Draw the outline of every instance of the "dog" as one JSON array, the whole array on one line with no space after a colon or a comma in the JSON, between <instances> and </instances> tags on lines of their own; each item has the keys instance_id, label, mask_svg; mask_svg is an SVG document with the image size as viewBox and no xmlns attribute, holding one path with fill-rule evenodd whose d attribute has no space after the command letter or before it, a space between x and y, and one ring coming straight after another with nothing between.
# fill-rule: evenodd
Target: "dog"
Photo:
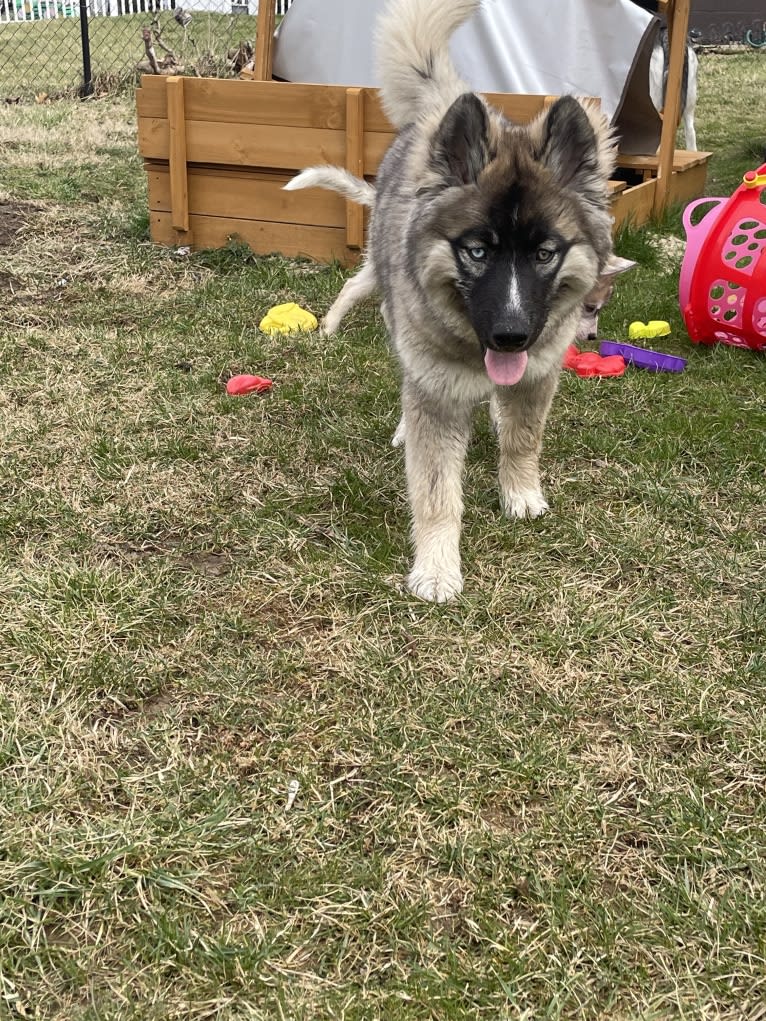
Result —
<instances>
[{"instance_id":1,"label":"dog","mask_svg":"<svg viewBox=\"0 0 766 1021\"><path fill-rule=\"evenodd\" d=\"M687 41L682 76L679 115L684 127L685 148L690 151L697 151L697 144L694 118L697 96L697 81L698 59L693 47ZM661 27L657 43L653 48L650 59L649 78L649 88L651 101L662 118L664 110L669 69L669 37L667 27Z\"/></svg>"},{"instance_id":2,"label":"dog","mask_svg":"<svg viewBox=\"0 0 766 1021\"><path fill-rule=\"evenodd\" d=\"M335 191L357 203L373 209L375 201L375 188L366 181L337 166L316 165L301 172L284 186L285 190L295 190L316 187ZM613 254L610 258L596 284L585 298L575 339L579 341L594 340L598 337L598 318L601 311L611 298L617 276L634 267L637 263ZM328 311L322 323L322 332L330 336L337 332L344 317L357 304L373 295L378 290L373 265L369 259L365 258L358 273L347 280L337 298Z\"/></svg>"},{"instance_id":3,"label":"dog","mask_svg":"<svg viewBox=\"0 0 766 1021\"><path fill-rule=\"evenodd\" d=\"M376 42L383 107L398 134L379 167L369 244L362 287L378 286L382 297L382 312L402 373L402 410L406 425L405 465L415 553L406 584L416 597L441 603L463 591L459 544L462 514L462 476L474 407L489 397L498 434L500 504L509 518L536 517L549 509L540 487L539 460L544 427L557 386L564 352L575 338L583 302L613 255L607 183L615 165L615 139L597 104L565 95L526 126L515 125L465 86L451 62L448 46L452 33L476 11L481 0L392 0L379 19Z\"/></svg>"},{"instance_id":4,"label":"dog","mask_svg":"<svg viewBox=\"0 0 766 1021\"><path fill-rule=\"evenodd\" d=\"M595 340L598 336L598 321L600 312L609 301L614 290L616 277L636 266L636 262L613 254L601 274L597 282L585 298L582 306L580 321L576 334L576 340L580 341Z\"/></svg>"}]
</instances>

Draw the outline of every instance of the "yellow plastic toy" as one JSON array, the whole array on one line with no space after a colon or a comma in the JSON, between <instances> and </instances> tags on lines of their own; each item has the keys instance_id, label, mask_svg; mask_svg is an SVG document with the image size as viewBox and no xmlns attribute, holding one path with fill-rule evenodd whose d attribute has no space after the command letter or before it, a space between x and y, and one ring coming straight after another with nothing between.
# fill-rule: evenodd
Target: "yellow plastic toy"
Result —
<instances>
[{"instance_id":1,"label":"yellow plastic toy","mask_svg":"<svg viewBox=\"0 0 766 1021\"><path fill-rule=\"evenodd\" d=\"M267 334L305 332L315 330L318 326L318 322L313 314L303 309L295 303L286 303L271 308L259 324L259 329Z\"/></svg>"},{"instance_id":2,"label":"yellow plastic toy","mask_svg":"<svg viewBox=\"0 0 766 1021\"><path fill-rule=\"evenodd\" d=\"M665 321L652 320L645 324L639 321L632 322L629 327L629 339L648 339L666 336L672 332L669 323Z\"/></svg>"}]
</instances>

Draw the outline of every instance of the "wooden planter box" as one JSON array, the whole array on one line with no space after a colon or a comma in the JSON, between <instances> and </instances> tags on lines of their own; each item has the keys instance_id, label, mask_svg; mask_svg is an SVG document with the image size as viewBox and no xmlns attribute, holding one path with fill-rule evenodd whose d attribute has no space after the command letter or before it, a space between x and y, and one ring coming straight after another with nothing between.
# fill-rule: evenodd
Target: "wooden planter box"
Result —
<instances>
[{"instance_id":1,"label":"wooden planter box","mask_svg":"<svg viewBox=\"0 0 766 1021\"><path fill-rule=\"evenodd\" d=\"M357 175L373 178L394 133L380 106L377 90L274 82L272 77L275 7L270 0L260 4L254 63L246 81L145 76L137 93L139 146L148 175L151 236L158 243L206 248L222 246L236 236L258 253L278 253L353 264L359 257L364 242L365 210L333 193L317 189L284 193L281 188L297 171L316 163L340 164ZM666 15L671 35L666 104L659 155L620 158L619 162L629 179L611 182L612 208L616 227L629 220L640 225L673 201L685 201L704 193L708 153L674 152L690 0L658 0L660 10ZM513 120L525 124L553 101L555 97L491 94L486 98Z\"/></svg>"},{"instance_id":2,"label":"wooden planter box","mask_svg":"<svg viewBox=\"0 0 766 1021\"><path fill-rule=\"evenodd\" d=\"M137 95L139 147L148 177L151 238L164 245L189 245L195 249L220 247L236 236L260 254L275 253L352 264L358 259L364 242L364 210L334 193L318 189L284 192L281 187L299 170L316 163L340 164L358 175L373 178L394 133L381 108L376 90L262 81L143 76ZM612 182L612 204L616 227L631 219L636 225L647 221L660 202L686 200L704 193L708 153L678 153L673 155L673 170L660 195L657 156L625 157L618 162L634 174L632 183ZM528 122L557 97L490 94L488 101L518 123Z\"/></svg>"}]
</instances>

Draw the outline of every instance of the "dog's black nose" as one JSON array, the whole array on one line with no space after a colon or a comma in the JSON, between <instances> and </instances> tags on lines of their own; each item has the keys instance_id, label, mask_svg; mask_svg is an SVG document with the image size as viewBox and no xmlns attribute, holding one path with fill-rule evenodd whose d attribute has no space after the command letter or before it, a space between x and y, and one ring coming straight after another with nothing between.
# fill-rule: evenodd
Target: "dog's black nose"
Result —
<instances>
[{"instance_id":1,"label":"dog's black nose","mask_svg":"<svg viewBox=\"0 0 766 1021\"><path fill-rule=\"evenodd\" d=\"M504 352L515 352L524 350L527 345L529 334L521 332L501 332L500 331L492 333L492 342L496 350Z\"/></svg>"},{"instance_id":2,"label":"dog's black nose","mask_svg":"<svg viewBox=\"0 0 766 1021\"><path fill-rule=\"evenodd\" d=\"M587 339L590 340L596 340L598 335L594 332L590 332L588 335Z\"/></svg>"}]
</instances>

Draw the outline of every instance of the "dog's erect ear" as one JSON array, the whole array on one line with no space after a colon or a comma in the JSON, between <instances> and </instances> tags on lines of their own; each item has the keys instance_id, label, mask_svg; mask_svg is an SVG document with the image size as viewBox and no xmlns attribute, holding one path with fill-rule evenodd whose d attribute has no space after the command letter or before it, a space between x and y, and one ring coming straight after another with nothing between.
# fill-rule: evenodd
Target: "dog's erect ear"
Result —
<instances>
[{"instance_id":1,"label":"dog's erect ear","mask_svg":"<svg viewBox=\"0 0 766 1021\"><path fill-rule=\"evenodd\" d=\"M596 193L603 193L605 198L605 182L600 165L599 141L589 118L580 103L571 96L564 96L556 101L549 110L544 123L541 159L550 169L559 183L573 188L591 198Z\"/></svg>"},{"instance_id":2,"label":"dog's erect ear","mask_svg":"<svg viewBox=\"0 0 766 1021\"><path fill-rule=\"evenodd\" d=\"M600 275L602 279L607 278L611 279L635 267L638 264L634 261L617 256L613 253L609 258Z\"/></svg>"},{"instance_id":3,"label":"dog's erect ear","mask_svg":"<svg viewBox=\"0 0 766 1021\"><path fill-rule=\"evenodd\" d=\"M459 97L447 111L432 141L431 168L439 174L448 185L464 185L474 183L489 160L489 122L486 108L478 97L469 92Z\"/></svg>"}]
</instances>

